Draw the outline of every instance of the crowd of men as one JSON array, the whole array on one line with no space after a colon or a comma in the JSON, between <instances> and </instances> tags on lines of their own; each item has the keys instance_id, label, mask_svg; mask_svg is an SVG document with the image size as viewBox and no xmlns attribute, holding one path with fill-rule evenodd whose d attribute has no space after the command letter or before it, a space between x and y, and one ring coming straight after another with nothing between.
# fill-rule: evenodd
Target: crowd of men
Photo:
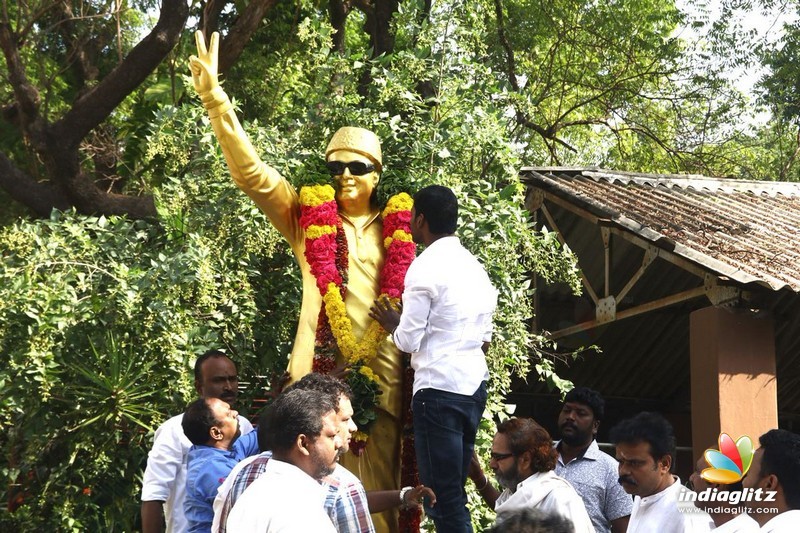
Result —
<instances>
[{"instance_id":1,"label":"crowd of men","mask_svg":"<svg viewBox=\"0 0 800 533\"><path fill-rule=\"evenodd\" d=\"M142 511L143 531L162 531L162 503L168 532L302 531L375 532L370 514L401 506L437 506L436 492L424 485L396 490L366 492L358 478L338 463L355 429L349 386L329 375L311 373L279 394L259 418L257 431L233 409L238 383L235 365L223 352L210 351L199 357L195 366L196 385L200 398L189 405L185 413L164 423L158 430L144 479ZM523 531L639 533L797 531L800 523L800 436L784 430L772 430L762 435L749 472L743 482L727 485L709 483L699 474L708 466L701 456L686 487L674 473L675 439L671 424L659 414L644 412L619 423L610 432L616 459L599 449L595 436L606 412L603 398L596 392L580 386L567 393L557 419L561 439L554 442L546 430L530 418L511 418L499 423L492 444L489 465L500 489L493 485L474 452L467 470L485 503L496 512L495 532ZM698 498L698 493L741 492L755 497ZM434 522L438 531L465 530L448 522Z\"/></svg>"}]
</instances>

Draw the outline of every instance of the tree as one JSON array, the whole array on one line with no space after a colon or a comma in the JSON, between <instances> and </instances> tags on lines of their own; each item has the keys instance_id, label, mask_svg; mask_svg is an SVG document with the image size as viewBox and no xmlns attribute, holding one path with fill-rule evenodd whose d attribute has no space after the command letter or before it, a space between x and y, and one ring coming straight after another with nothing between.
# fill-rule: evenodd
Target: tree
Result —
<instances>
[{"instance_id":1,"label":"tree","mask_svg":"<svg viewBox=\"0 0 800 533\"><path fill-rule=\"evenodd\" d=\"M141 217L156 215L151 196L123 194L114 190L116 152L109 141L94 145L98 149L85 153L91 137L103 138L104 124L121 103L152 73L178 41L188 16L188 4L183 0L163 0L157 24L140 42L128 50L120 32L127 13L119 10L120 3L74 3L45 0L34 4L20 4L4 10L0 22L0 42L7 69L5 76L12 91L4 95L3 117L14 129L5 128L5 135L14 137L12 145L16 154L0 153L0 185L15 200L27 206L39 216L48 216L53 208L66 209L73 207L84 213L123 214ZM110 181L112 185L103 190L99 186Z\"/></svg>"}]
</instances>

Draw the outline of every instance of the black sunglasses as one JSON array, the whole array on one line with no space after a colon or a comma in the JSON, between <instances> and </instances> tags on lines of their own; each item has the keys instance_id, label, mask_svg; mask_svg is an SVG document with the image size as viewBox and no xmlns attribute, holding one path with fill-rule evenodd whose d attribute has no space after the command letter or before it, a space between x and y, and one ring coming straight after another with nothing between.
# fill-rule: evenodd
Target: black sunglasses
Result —
<instances>
[{"instance_id":1,"label":"black sunglasses","mask_svg":"<svg viewBox=\"0 0 800 533\"><path fill-rule=\"evenodd\" d=\"M501 453L491 452L490 456L492 460L496 461L500 461L504 459L508 458L514 455L513 453Z\"/></svg>"},{"instance_id":2,"label":"black sunglasses","mask_svg":"<svg viewBox=\"0 0 800 533\"><path fill-rule=\"evenodd\" d=\"M375 170L375 166L371 164L360 161L354 161L347 163L339 161L326 161L326 166L331 175L335 176L343 174L346 168L350 170L350 175L359 176L367 174Z\"/></svg>"}]
</instances>

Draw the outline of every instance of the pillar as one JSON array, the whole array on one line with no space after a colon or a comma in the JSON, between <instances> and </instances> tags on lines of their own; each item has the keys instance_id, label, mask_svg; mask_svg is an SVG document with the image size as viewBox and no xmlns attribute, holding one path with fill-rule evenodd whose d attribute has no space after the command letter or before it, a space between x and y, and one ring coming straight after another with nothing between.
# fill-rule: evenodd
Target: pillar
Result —
<instances>
[{"instance_id":1,"label":"pillar","mask_svg":"<svg viewBox=\"0 0 800 533\"><path fill-rule=\"evenodd\" d=\"M690 313L690 365L693 457L695 461L710 446L717 447L719 432L726 432L735 440L744 435L750 436L757 449L759 436L778 425L774 326L771 319L756 317L743 310L733 310L717 307L708 307Z\"/></svg>"}]
</instances>

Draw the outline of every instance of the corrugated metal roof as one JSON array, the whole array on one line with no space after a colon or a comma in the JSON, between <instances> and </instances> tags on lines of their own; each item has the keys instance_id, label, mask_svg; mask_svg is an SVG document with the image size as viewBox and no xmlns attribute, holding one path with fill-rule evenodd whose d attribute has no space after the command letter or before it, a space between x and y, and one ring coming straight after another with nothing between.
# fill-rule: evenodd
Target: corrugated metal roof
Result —
<instances>
[{"instance_id":1,"label":"corrugated metal roof","mask_svg":"<svg viewBox=\"0 0 800 533\"><path fill-rule=\"evenodd\" d=\"M726 290L731 285L743 288L741 300L725 302L741 312L770 319L774 323L779 417L781 427L798 431L800 422L800 184L716 179L699 176L653 175L588 168L523 168L521 178L528 185L527 202L539 225L558 232L576 255L586 282L599 297L615 296L618 315L704 286L704 280L716 276ZM536 329L544 332L573 331L559 338L556 353L567 353L582 346L597 345L603 350L600 354L587 353L574 362L555 356L558 375L600 391L607 399L608 426L643 409L656 410L684 422L675 428L685 432L680 443L690 445L690 314L715 303L709 292L633 316L579 328L596 317L597 303L588 290L576 296L563 284L546 284L536 281ZM558 405L558 398L532 375L528 383L516 382L509 400L532 412L542 405ZM644 260L654 247L660 252L643 272ZM623 294L638 272L642 276Z\"/></svg>"},{"instance_id":2,"label":"corrugated metal roof","mask_svg":"<svg viewBox=\"0 0 800 533\"><path fill-rule=\"evenodd\" d=\"M615 171L594 168L526 167L521 172L523 182L557 196L587 211L599 219L605 219L658 245L669 249L706 270L742 284L756 283L777 290L785 287L800 293L800 183L753 181L712 178L694 175L647 174Z\"/></svg>"}]
</instances>

